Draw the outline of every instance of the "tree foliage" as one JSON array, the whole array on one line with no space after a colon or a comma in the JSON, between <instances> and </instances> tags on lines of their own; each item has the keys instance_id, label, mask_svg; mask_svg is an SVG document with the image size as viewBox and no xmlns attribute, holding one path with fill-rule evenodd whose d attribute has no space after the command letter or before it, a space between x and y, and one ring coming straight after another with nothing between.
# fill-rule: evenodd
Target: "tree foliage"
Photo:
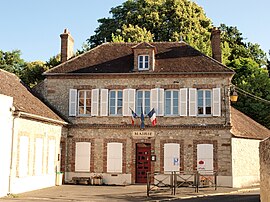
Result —
<instances>
[{"instance_id":1,"label":"tree foliage","mask_svg":"<svg viewBox=\"0 0 270 202\"><path fill-rule=\"evenodd\" d=\"M107 42L114 41L136 41L138 42L144 39L148 41L180 41L182 39L189 43L189 44L207 54L210 54L210 31L212 27L212 23L210 19L207 18L202 8L193 2L186 0L128 0L121 5L111 9L110 12L113 16L109 18L102 18L97 21L101 24L96 30L94 35L87 39L88 46L92 48L104 42L105 38Z\"/></svg>"}]
</instances>

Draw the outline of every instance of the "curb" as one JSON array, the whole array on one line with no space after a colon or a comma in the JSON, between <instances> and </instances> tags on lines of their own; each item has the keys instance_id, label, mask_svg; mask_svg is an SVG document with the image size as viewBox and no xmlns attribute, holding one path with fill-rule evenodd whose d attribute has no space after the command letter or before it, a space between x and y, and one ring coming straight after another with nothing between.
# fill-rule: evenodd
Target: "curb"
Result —
<instances>
[{"instance_id":1,"label":"curb","mask_svg":"<svg viewBox=\"0 0 270 202\"><path fill-rule=\"evenodd\" d=\"M260 190L260 188L246 188L244 189L240 189L236 191L227 192L215 193L204 194L193 196L183 196L185 197L178 196L180 197L175 196L175 198L160 200L157 202L175 201L173 200L184 199L188 199L201 198L210 196L214 196L227 195L241 193L245 193L247 192Z\"/></svg>"}]
</instances>

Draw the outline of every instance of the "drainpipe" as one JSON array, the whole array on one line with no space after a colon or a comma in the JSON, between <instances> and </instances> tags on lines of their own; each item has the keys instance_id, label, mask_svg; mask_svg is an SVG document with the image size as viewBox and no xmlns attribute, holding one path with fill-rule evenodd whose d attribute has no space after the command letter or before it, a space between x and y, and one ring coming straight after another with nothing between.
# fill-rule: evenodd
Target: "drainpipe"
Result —
<instances>
[{"instance_id":1,"label":"drainpipe","mask_svg":"<svg viewBox=\"0 0 270 202\"><path fill-rule=\"evenodd\" d=\"M12 178L13 162L13 156L14 140L14 127L15 123L14 125L15 119L16 117L14 116L18 116L19 118L19 114L15 113L15 108L13 105L10 109L10 110L12 113L12 126L11 147L10 156L11 154L10 163L10 170L9 175L8 190L8 194L11 194L11 184Z\"/></svg>"}]
</instances>

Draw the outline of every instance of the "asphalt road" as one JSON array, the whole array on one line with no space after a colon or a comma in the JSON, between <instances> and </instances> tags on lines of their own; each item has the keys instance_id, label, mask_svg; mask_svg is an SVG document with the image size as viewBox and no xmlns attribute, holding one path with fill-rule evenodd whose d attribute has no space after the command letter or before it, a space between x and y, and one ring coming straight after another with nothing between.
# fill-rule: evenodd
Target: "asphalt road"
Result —
<instances>
[{"instance_id":1,"label":"asphalt road","mask_svg":"<svg viewBox=\"0 0 270 202\"><path fill-rule=\"evenodd\" d=\"M187 202L260 202L260 198L259 191L252 191L254 192L243 193L227 195L219 196L215 196L199 198L189 199L184 199L174 200L174 202L176 201Z\"/></svg>"}]
</instances>

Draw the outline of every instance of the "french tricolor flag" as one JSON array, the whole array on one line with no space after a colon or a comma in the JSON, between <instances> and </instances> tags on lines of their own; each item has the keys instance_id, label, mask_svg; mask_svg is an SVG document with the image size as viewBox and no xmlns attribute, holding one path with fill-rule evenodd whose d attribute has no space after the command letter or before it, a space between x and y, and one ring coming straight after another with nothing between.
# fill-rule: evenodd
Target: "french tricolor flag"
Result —
<instances>
[{"instance_id":1,"label":"french tricolor flag","mask_svg":"<svg viewBox=\"0 0 270 202\"><path fill-rule=\"evenodd\" d=\"M154 109L154 108L148 113L148 117L149 117L151 121L153 126L155 126L157 124L156 113Z\"/></svg>"},{"instance_id":2,"label":"french tricolor flag","mask_svg":"<svg viewBox=\"0 0 270 202\"><path fill-rule=\"evenodd\" d=\"M137 119L138 117L138 116L131 108L130 110L132 111L131 122L132 120L132 125L134 125L136 117Z\"/></svg>"}]
</instances>

